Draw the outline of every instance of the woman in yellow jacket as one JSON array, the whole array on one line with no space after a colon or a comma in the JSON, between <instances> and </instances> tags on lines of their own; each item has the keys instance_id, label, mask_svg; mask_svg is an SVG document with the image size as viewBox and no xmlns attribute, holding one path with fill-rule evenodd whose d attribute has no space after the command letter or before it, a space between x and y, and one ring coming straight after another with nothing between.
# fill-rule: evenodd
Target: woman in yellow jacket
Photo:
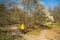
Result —
<instances>
[{"instance_id":1,"label":"woman in yellow jacket","mask_svg":"<svg viewBox=\"0 0 60 40\"><path fill-rule=\"evenodd\" d=\"M23 24L21 24L20 29L23 30L25 29L25 25Z\"/></svg>"},{"instance_id":2,"label":"woman in yellow jacket","mask_svg":"<svg viewBox=\"0 0 60 40\"><path fill-rule=\"evenodd\" d=\"M26 26L22 23L19 27L20 31L23 33L24 33L25 27Z\"/></svg>"}]
</instances>

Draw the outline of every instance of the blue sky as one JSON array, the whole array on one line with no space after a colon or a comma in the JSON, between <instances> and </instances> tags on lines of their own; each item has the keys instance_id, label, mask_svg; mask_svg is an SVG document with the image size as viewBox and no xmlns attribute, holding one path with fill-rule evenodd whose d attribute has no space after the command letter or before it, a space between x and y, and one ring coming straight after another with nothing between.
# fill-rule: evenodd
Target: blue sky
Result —
<instances>
[{"instance_id":1,"label":"blue sky","mask_svg":"<svg viewBox=\"0 0 60 40\"><path fill-rule=\"evenodd\" d=\"M53 8L55 6L60 2L60 0L41 0L44 4L46 7L50 7L49 6Z\"/></svg>"},{"instance_id":2,"label":"blue sky","mask_svg":"<svg viewBox=\"0 0 60 40\"><path fill-rule=\"evenodd\" d=\"M46 7L50 7L49 6L53 8L55 6L60 2L60 0L41 0L44 4ZM0 3L4 2L6 0L0 0ZM17 0L14 1L16 2Z\"/></svg>"}]
</instances>

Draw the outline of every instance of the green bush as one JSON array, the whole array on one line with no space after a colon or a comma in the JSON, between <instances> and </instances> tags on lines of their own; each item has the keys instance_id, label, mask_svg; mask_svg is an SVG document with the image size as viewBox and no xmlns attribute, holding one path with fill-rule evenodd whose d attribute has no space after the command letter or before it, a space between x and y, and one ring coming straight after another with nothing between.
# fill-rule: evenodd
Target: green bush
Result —
<instances>
[{"instance_id":1,"label":"green bush","mask_svg":"<svg viewBox=\"0 0 60 40\"><path fill-rule=\"evenodd\" d=\"M14 40L14 37L9 34L3 33L1 33L0 36L0 40Z\"/></svg>"}]
</instances>

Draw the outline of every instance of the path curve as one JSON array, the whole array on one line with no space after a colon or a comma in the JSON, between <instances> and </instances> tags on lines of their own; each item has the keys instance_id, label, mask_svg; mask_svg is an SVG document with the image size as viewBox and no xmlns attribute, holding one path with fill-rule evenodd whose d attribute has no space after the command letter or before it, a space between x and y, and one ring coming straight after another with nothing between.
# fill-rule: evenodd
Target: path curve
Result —
<instances>
[{"instance_id":1,"label":"path curve","mask_svg":"<svg viewBox=\"0 0 60 40\"><path fill-rule=\"evenodd\" d=\"M39 35L35 36L37 35L26 35L23 37L27 40L56 40L55 37L57 35L56 32L55 32L51 30L45 30L41 31Z\"/></svg>"}]
</instances>

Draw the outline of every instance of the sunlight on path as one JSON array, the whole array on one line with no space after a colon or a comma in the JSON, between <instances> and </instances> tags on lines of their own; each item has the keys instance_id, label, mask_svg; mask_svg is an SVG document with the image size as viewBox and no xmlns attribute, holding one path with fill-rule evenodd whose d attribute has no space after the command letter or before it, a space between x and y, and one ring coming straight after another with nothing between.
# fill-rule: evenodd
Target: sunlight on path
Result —
<instances>
[{"instance_id":1,"label":"sunlight on path","mask_svg":"<svg viewBox=\"0 0 60 40\"><path fill-rule=\"evenodd\" d=\"M48 30L43 30L43 32L42 30L38 36L34 35L26 35L23 37L27 40L56 40L55 37L57 34L55 32Z\"/></svg>"}]
</instances>

